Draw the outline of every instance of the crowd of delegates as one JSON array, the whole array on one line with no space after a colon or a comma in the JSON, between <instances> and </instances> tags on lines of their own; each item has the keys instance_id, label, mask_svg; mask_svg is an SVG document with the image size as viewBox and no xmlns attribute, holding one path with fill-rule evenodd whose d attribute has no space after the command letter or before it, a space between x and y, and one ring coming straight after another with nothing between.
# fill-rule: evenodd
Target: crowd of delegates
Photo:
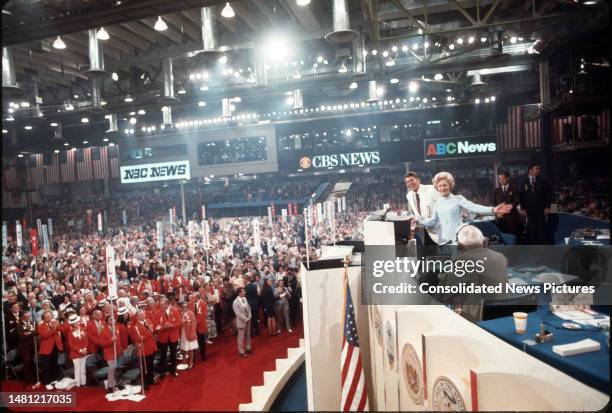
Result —
<instances>
[{"instance_id":1,"label":"crowd of delegates","mask_svg":"<svg viewBox=\"0 0 612 413\"><path fill-rule=\"evenodd\" d=\"M57 232L52 241L52 250L48 255L33 257L26 248L18 252L15 242L10 238L2 257L4 311L8 351L16 349L23 364L22 378L28 386L39 381L51 390L61 377L57 365L73 365L75 386L87 384L86 371L91 360L107 365L107 388L111 391L118 385L116 372L124 369L128 359L135 366L140 357L145 367L145 385L152 386L161 377L178 375L177 358L189 369L197 362L206 360L206 348L220 335L234 333L238 338L238 353L245 358L251 350L250 337L264 333L274 336L291 330L301 317L301 291L298 269L306 254L303 219L296 217L278 218L271 224L261 219L261 246L253 245L253 223L247 218L211 220L210 248L205 250L200 232L190 238L183 226L166 227L163 249L157 250L157 233L153 225L133 225L125 231L116 226L103 235L95 233L63 234ZM336 239L357 239L363 237L354 220L363 219L364 215L344 214L336 218L336 230L333 234L326 230L326 223L321 222L314 226L308 246L310 259L316 260L320 246ZM108 244L114 246L117 277L117 297L110 297L106 274L105 249ZM41 369L37 376L36 360Z\"/></svg>"},{"instance_id":2,"label":"crowd of delegates","mask_svg":"<svg viewBox=\"0 0 612 413\"><path fill-rule=\"evenodd\" d=\"M556 186L556 197L560 211L599 219L609 221L609 205L608 200L609 182L608 178L598 178L589 180L581 180L577 179L561 183L560 181Z\"/></svg>"}]
</instances>

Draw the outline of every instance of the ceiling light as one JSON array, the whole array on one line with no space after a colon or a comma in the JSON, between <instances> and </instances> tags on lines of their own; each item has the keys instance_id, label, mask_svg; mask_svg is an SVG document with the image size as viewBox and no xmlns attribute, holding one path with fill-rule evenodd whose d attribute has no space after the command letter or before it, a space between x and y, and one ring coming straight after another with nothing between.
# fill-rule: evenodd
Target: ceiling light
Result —
<instances>
[{"instance_id":1,"label":"ceiling light","mask_svg":"<svg viewBox=\"0 0 612 413\"><path fill-rule=\"evenodd\" d=\"M390 81L391 84L397 84L399 81L399 79L397 78L391 78Z\"/></svg>"},{"instance_id":2,"label":"ceiling light","mask_svg":"<svg viewBox=\"0 0 612 413\"><path fill-rule=\"evenodd\" d=\"M229 2L227 2L225 6L222 10L221 15L222 16L225 18L233 18L235 15L235 13Z\"/></svg>"},{"instance_id":3,"label":"ceiling light","mask_svg":"<svg viewBox=\"0 0 612 413\"><path fill-rule=\"evenodd\" d=\"M113 72L111 76L113 81L118 81L119 79L118 74L115 72Z\"/></svg>"},{"instance_id":4,"label":"ceiling light","mask_svg":"<svg viewBox=\"0 0 612 413\"><path fill-rule=\"evenodd\" d=\"M107 138L103 138L103 142L107 142L110 140ZM66 144L65 144L66 146L68 145Z\"/></svg>"},{"instance_id":5,"label":"ceiling light","mask_svg":"<svg viewBox=\"0 0 612 413\"><path fill-rule=\"evenodd\" d=\"M409 84L408 89L409 87L409 91L414 93L414 92L418 91L419 87L419 86L418 82L414 81L410 81Z\"/></svg>"},{"instance_id":6,"label":"ceiling light","mask_svg":"<svg viewBox=\"0 0 612 413\"><path fill-rule=\"evenodd\" d=\"M8 108L8 113L10 114L14 113L14 108Z\"/></svg>"},{"instance_id":7,"label":"ceiling light","mask_svg":"<svg viewBox=\"0 0 612 413\"><path fill-rule=\"evenodd\" d=\"M103 100L100 102L101 106L106 106L107 104L107 102Z\"/></svg>"},{"instance_id":8,"label":"ceiling light","mask_svg":"<svg viewBox=\"0 0 612 413\"><path fill-rule=\"evenodd\" d=\"M6 121L13 121L16 119L11 115L9 115L6 119Z\"/></svg>"},{"instance_id":9,"label":"ceiling light","mask_svg":"<svg viewBox=\"0 0 612 413\"><path fill-rule=\"evenodd\" d=\"M59 149L56 149L55 148L54 153L58 154L60 151Z\"/></svg>"},{"instance_id":10,"label":"ceiling light","mask_svg":"<svg viewBox=\"0 0 612 413\"><path fill-rule=\"evenodd\" d=\"M485 37L481 37L480 39L481 43L485 43L487 40L487 38Z\"/></svg>"},{"instance_id":11,"label":"ceiling light","mask_svg":"<svg viewBox=\"0 0 612 413\"><path fill-rule=\"evenodd\" d=\"M83 144L87 145L85 144L88 144L88 142L89 141L85 140L84 139Z\"/></svg>"},{"instance_id":12,"label":"ceiling light","mask_svg":"<svg viewBox=\"0 0 612 413\"><path fill-rule=\"evenodd\" d=\"M345 64L343 62L342 64L338 70L338 73L346 73L348 70Z\"/></svg>"},{"instance_id":13,"label":"ceiling light","mask_svg":"<svg viewBox=\"0 0 612 413\"><path fill-rule=\"evenodd\" d=\"M387 58L389 54L387 50L384 50L382 54L382 56L386 58L386 56Z\"/></svg>"},{"instance_id":14,"label":"ceiling light","mask_svg":"<svg viewBox=\"0 0 612 413\"><path fill-rule=\"evenodd\" d=\"M89 119L87 117L83 117L82 119L81 117L81 123L89 123Z\"/></svg>"},{"instance_id":15,"label":"ceiling light","mask_svg":"<svg viewBox=\"0 0 612 413\"><path fill-rule=\"evenodd\" d=\"M358 87L358 86L357 82L351 82L350 86L349 84L349 89L357 89Z\"/></svg>"},{"instance_id":16,"label":"ceiling light","mask_svg":"<svg viewBox=\"0 0 612 413\"><path fill-rule=\"evenodd\" d=\"M69 143L67 142L63 144L63 145L67 147L68 145L69 147Z\"/></svg>"},{"instance_id":17,"label":"ceiling light","mask_svg":"<svg viewBox=\"0 0 612 413\"><path fill-rule=\"evenodd\" d=\"M491 96L490 99L493 103L496 99L496 96Z\"/></svg>"},{"instance_id":18,"label":"ceiling light","mask_svg":"<svg viewBox=\"0 0 612 413\"><path fill-rule=\"evenodd\" d=\"M293 97L290 96L286 98L286 101L287 105L293 105L294 101Z\"/></svg>"},{"instance_id":19,"label":"ceiling light","mask_svg":"<svg viewBox=\"0 0 612 413\"><path fill-rule=\"evenodd\" d=\"M427 103L428 101L428 99L427 98L423 98L422 101L423 103Z\"/></svg>"},{"instance_id":20,"label":"ceiling light","mask_svg":"<svg viewBox=\"0 0 612 413\"><path fill-rule=\"evenodd\" d=\"M311 0L297 0L296 3L298 6L302 6L302 7L306 6L310 4Z\"/></svg>"},{"instance_id":21,"label":"ceiling light","mask_svg":"<svg viewBox=\"0 0 612 413\"><path fill-rule=\"evenodd\" d=\"M27 125L23 127L25 128L23 129L28 130L32 130L32 126L31 125Z\"/></svg>"},{"instance_id":22,"label":"ceiling light","mask_svg":"<svg viewBox=\"0 0 612 413\"><path fill-rule=\"evenodd\" d=\"M96 35L97 39L102 40L109 40L110 37L109 36L108 31L107 33L103 27L99 29Z\"/></svg>"},{"instance_id":23,"label":"ceiling light","mask_svg":"<svg viewBox=\"0 0 612 413\"><path fill-rule=\"evenodd\" d=\"M375 56L379 53L378 52L376 49L373 49L371 52L372 55Z\"/></svg>"},{"instance_id":24,"label":"ceiling light","mask_svg":"<svg viewBox=\"0 0 612 413\"><path fill-rule=\"evenodd\" d=\"M52 127L57 127L58 125L58 123L56 122L51 122L50 125Z\"/></svg>"},{"instance_id":25,"label":"ceiling light","mask_svg":"<svg viewBox=\"0 0 612 413\"><path fill-rule=\"evenodd\" d=\"M597 1L593 0L588 0L583 2L584 5L593 5L597 4Z\"/></svg>"},{"instance_id":26,"label":"ceiling light","mask_svg":"<svg viewBox=\"0 0 612 413\"><path fill-rule=\"evenodd\" d=\"M378 97L382 97L385 93L385 89L381 86L380 85L377 89L377 95Z\"/></svg>"},{"instance_id":27,"label":"ceiling light","mask_svg":"<svg viewBox=\"0 0 612 413\"><path fill-rule=\"evenodd\" d=\"M205 91L209 90L209 86L206 84L202 84L199 89L201 91Z\"/></svg>"},{"instance_id":28,"label":"ceiling light","mask_svg":"<svg viewBox=\"0 0 612 413\"><path fill-rule=\"evenodd\" d=\"M182 87L178 89L177 93L183 95L181 94L186 94L186 90Z\"/></svg>"},{"instance_id":29,"label":"ceiling light","mask_svg":"<svg viewBox=\"0 0 612 413\"><path fill-rule=\"evenodd\" d=\"M22 102L21 102L20 106L24 108L28 108L30 107L30 103L26 101Z\"/></svg>"},{"instance_id":30,"label":"ceiling light","mask_svg":"<svg viewBox=\"0 0 612 413\"><path fill-rule=\"evenodd\" d=\"M198 104L199 107L203 107L207 105L206 102L202 101L199 101Z\"/></svg>"},{"instance_id":31,"label":"ceiling light","mask_svg":"<svg viewBox=\"0 0 612 413\"><path fill-rule=\"evenodd\" d=\"M19 158L23 158L25 156L23 154L19 154L17 155Z\"/></svg>"},{"instance_id":32,"label":"ceiling light","mask_svg":"<svg viewBox=\"0 0 612 413\"><path fill-rule=\"evenodd\" d=\"M386 66L390 67L395 65L395 60L391 59L389 60L385 63L385 67Z\"/></svg>"},{"instance_id":33,"label":"ceiling light","mask_svg":"<svg viewBox=\"0 0 612 413\"><path fill-rule=\"evenodd\" d=\"M490 101L490 99L489 98L485 98L485 103L489 103Z\"/></svg>"},{"instance_id":34,"label":"ceiling light","mask_svg":"<svg viewBox=\"0 0 612 413\"><path fill-rule=\"evenodd\" d=\"M479 104L480 103L480 99L478 98L476 98L474 102L476 103L474 104Z\"/></svg>"},{"instance_id":35,"label":"ceiling light","mask_svg":"<svg viewBox=\"0 0 612 413\"><path fill-rule=\"evenodd\" d=\"M430 44L426 41L425 43L424 41L424 47L425 49L429 48Z\"/></svg>"},{"instance_id":36,"label":"ceiling light","mask_svg":"<svg viewBox=\"0 0 612 413\"><path fill-rule=\"evenodd\" d=\"M140 115L142 115L146 114L146 111L143 109L139 109L137 113Z\"/></svg>"},{"instance_id":37,"label":"ceiling light","mask_svg":"<svg viewBox=\"0 0 612 413\"><path fill-rule=\"evenodd\" d=\"M226 64L228 60L227 56L225 55L224 55L222 56L218 59L218 62L221 64ZM197 78L197 75L196 76Z\"/></svg>"},{"instance_id":38,"label":"ceiling light","mask_svg":"<svg viewBox=\"0 0 612 413\"><path fill-rule=\"evenodd\" d=\"M512 36L510 39L510 41L513 45L514 44L517 42L517 38L516 36Z\"/></svg>"},{"instance_id":39,"label":"ceiling light","mask_svg":"<svg viewBox=\"0 0 612 413\"><path fill-rule=\"evenodd\" d=\"M2 131L3 134L7 134L8 132L8 130L4 129Z\"/></svg>"},{"instance_id":40,"label":"ceiling light","mask_svg":"<svg viewBox=\"0 0 612 413\"><path fill-rule=\"evenodd\" d=\"M164 31L168 29L168 27L164 20L160 17L162 16L158 16L158 18L154 25L154 29L157 31Z\"/></svg>"},{"instance_id":41,"label":"ceiling light","mask_svg":"<svg viewBox=\"0 0 612 413\"><path fill-rule=\"evenodd\" d=\"M474 43L475 39L473 36L470 36L468 39L468 43L470 44Z\"/></svg>"},{"instance_id":42,"label":"ceiling light","mask_svg":"<svg viewBox=\"0 0 612 413\"><path fill-rule=\"evenodd\" d=\"M129 123L133 125L137 123L137 119L133 117L129 119Z\"/></svg>"},{"instance_id":43,"label":"ceiling light","mask_svg":"<svg viewBox=\"0 0 612 413\"><path fill-rule=\"evenodd\" d=\"M59 35L56 40L53 42L53 46L54 48L62 50L62 49L66 49L66 45Z\"/></svg>"},{"instance_id":44,"label":"ceiling light","mask_svg":"<svg viewBox=\"0 0 612 413\"><path fill-rule=\"evenodd\" d=\"M418 50L418 43L414 43L412 46L412 48L414 51Z\"/></svg>"},{"instance_id":45,"label":"ceiling light","mask_svg":"<svg viewBox=\"0 0 612 413\"><path fill-rule=\"evenodd\" d=\"M107 145L111 147L115 145L113 142L111 142Z\"/></svg>"},{"instance_id":46,"label":"ceiling light","mask_svg":"<svg viewBox=\"0 0 612 413\"><path fill-rule=\"evenodd\" d=\"M408 51L408 47L407 45L403 45L401 50L404 52L407 52Z\"/></svg>"},{"instance_id":47,"label":"ceiling light","mask_svg":"<svg viewBox=\"0 0 612 413\"><path fill-rule=\"evenodd\" d=\"M124 98L124 102L129 103L133 102L134 101L133 96L132 98L129 94Z\"/></svg>"},{"instance_id":48,"label":"ceiling light","mask_svg":"<svg viewBox=\"0 0 612 413\"><path fill-rule=\"evenodd\" d=\"M434 76L434 80L438 80L438 81L443 79L443 75L439 73L436 73Z\"/></svg>"},{"instance_id":49,"label":"ceiling light","mask_svg":"<svg viewBox=\"0 0 612 413\"><path fill-rule=\"evenodd\" d=\"M130 113L129 111L129 115L132 116L136 115L136 112L135 111L131 111Z\"/></svg>"},{"instance_id":50,"label":"ceiling light","mask_svg":"<svg viewBox=\"0 0 612 413\"><path fill-rule=\"evenodd\" d=\"M450 50L454 50L455 46L454 43L450 43L448 47Z\"/></svg>"},{"instance_id":51,"label":"ceiling light","mask_svg":"<svg viewBox=\"0 0 612 413\"><path fill-rule=\"evenodd\" d=\"M452 101L452 96L447 96L446 100L449 102Z\"/></svg>"},{"instance_id":52,"label":"ceiling light","mask_svg":"<svg viewBox=\"0 0 612 413\"><path fill-rule=\"evenodd\" d=\"M462 45L463 43L463 39L464 38L460 37L456 40L457 44Z\"/></svg>"}]
</instances>

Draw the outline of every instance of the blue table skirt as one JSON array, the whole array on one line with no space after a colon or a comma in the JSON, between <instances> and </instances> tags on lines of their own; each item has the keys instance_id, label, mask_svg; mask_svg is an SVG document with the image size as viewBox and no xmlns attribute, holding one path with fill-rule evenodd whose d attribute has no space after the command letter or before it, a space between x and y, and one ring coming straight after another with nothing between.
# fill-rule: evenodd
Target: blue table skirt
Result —
<instances>
[{"instance_id":1,"label":"blue table skirt","mask_svg":"<svg viewBox=\"0 0 612 413\"><path fill-rule=\"evenodd\" d=\"M541 310L528 314L527 334L516 334L513 317L507 317L479 322L479 326L503 340L580 381L605 393L609 393L610 373L610 352L606 340L606 336L600 331L565 330L560 326L564 321L557 317L548 310ZM602 347L599 351L572 356L562 357L552 351L552 346L576 342L587 338L590 338L599 342ZM546 323L546 329L555 334L552 342L537 344L529 346L523 343L524 340L529 339L535 340L535 334L539 332L541 321Z\"/></svg>"}]
</instances>

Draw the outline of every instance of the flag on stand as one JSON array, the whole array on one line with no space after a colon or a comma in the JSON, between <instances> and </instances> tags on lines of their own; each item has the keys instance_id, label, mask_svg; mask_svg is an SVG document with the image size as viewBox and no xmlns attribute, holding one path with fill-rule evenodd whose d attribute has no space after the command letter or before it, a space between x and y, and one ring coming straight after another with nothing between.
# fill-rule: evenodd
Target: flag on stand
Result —
<instances>
[{"instance_id":1,"label":"flag on stand","mask_svg":"<svg viewBox=\"0 0 612 413\"><path fill-rule=\"evenodd\" d=\"M341 402L340 411L363 411L368 410L368 398L363 369L356 323L350 289L348 284L347 263L345 263L344 289L345 293L344 310L344 331L343 344L341 356Z\"/></svg>"}]
</instances>

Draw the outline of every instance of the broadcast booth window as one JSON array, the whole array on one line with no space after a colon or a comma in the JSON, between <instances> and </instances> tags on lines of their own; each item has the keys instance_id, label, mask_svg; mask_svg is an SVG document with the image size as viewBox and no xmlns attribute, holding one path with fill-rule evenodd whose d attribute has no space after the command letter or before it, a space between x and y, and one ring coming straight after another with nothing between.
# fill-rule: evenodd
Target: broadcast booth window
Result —
<instances>
[{"instance_id":1,"label":"broadcast booth window","mask_svg":"<svg viewBox=\"0 0 612 413\"><path fill-rule=\"evenodd\" d=\"M325 127L303 131L297 131L292 128L288 131L279 135L278 144L279 149L283 151L302 150L309 150L320 153L350 148L369 148L378 146L378 128L374 125L363 126L345 127L332 126L325 128Z\"/></svg>"},{"instance_id":2,"label":"broadcast booth window","mask_svg":"<svg viewBox=\"0 0 612 413\"><path fill-rule=\"evenodd\" d=\"M261 137L254 137L240 138L228 140L219 140L199 143L198 147L198 161L199 165L207 165L263 161L268 159L266 140L263 136Z\"/></svg>"}]
</instances>

